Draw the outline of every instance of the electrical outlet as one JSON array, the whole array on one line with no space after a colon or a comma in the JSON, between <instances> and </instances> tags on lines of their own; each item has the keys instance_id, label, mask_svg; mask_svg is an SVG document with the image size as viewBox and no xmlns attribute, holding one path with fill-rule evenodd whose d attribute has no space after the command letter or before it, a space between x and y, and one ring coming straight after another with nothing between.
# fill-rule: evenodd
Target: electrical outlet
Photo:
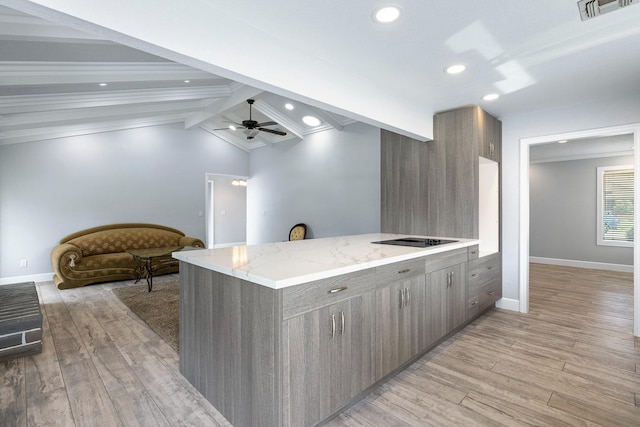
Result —
<instances>
[{"instance_id":1,"label":"electrical outlet","mask_svg":"<svg viewBox=\"0 0 640 427\"><path fill-rule=\"evenodd\" d=\"M20 268L27 268L27 259L21 259L20 262Z\"/></svg>"}]
</instances>

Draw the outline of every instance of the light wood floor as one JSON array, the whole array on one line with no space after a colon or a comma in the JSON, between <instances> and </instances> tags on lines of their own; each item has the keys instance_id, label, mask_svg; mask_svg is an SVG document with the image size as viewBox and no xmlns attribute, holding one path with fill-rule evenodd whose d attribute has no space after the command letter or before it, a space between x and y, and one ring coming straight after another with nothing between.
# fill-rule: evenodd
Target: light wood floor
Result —
<instances>
[{"instance_id":1,"label":"light wood floor","mask_svg":"<svg viewBox=\"0 0 640 427\"><path fill-rule=\"evenodd\" d=\"M640 426L640 341L632 336L632 274L531 264L530 313L526 315L499 310L491 311L330 422L329 426L488 426L499 425ZM188 426L209 426L228 425L225 419L179 374L177 354L112 295L111 288L131 284L126 282L59 291L49 282L37 284L44 315L43 354L0 364L0 426L109 426L113 425Z\"/></svg>"}]
</instances>

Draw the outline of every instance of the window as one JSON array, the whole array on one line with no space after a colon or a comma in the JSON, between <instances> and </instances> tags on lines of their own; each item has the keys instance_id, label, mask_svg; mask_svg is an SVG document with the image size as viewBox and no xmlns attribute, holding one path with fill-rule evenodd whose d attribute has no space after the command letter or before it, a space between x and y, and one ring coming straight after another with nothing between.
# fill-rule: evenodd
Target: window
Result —
<instances>
[{"instance_id":1,"label":"window","mask_svg":"<svg viewBox=\"0 0 640 427\"><path fill-rule=\"evenodd\" d=\"M600 245L632 247L634 238L633 210L634 192L634 175L633 166L627 165L625 166L610 166L597 168L598 180L598 228L597 232L598 240L596 244Z\"/></svg>"}]
</instances>

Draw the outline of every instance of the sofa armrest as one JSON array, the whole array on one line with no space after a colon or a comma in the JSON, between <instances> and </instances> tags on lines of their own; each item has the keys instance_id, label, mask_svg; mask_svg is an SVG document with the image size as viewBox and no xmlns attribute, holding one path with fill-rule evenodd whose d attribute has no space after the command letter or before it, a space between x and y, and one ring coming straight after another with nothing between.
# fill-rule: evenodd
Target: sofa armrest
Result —
<instances>
[{"instance_id":1,"label":"sofa armrest","mask_svg":"<svg viewBox=\"0 0 640 427\"><path fill-rule=\"evenodd\" d=\"M51 263L55 274L62 278L68 277L65 273L77 265L82 259L82 251L76 246L68 242L55 246L51 253Z\"/></svg>"},{"instance_id":2,"label":"sofa armrest","mask_svg":"<svg viewBox=\"0 0 640 427\"><path fill-rule=\"evenodd\" d=\"M191 237L185 236L181 236L178 242L179 247L180 246L190 246L194 247L203 248L205 247L204 242L199 239Z\"/></svg>"}]
</instances>

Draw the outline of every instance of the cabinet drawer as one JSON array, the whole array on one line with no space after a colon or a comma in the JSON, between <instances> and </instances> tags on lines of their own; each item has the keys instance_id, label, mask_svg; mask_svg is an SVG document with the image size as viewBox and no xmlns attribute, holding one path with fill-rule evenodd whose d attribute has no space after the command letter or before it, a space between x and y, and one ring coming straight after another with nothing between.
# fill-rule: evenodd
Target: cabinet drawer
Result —
<instances>
[{"instance_id":1,"label":"cabinet drawer","mask_svg":"<svg viewBox=\"0 0 640 427\"><path fill-rule=\"evenodd\" d=\"M419 258L377 267L376 269L377 277L377 281L380 285L384 285L401 280L425 274L425 258Z\"/></svg>"},{"instance_id":2,"label":"cabinet drawer","mask_svg":"<svg viewBox=\"0 0 640 427\"><path fill-rule=\"evenodd\" d=\"M485 283L484 285L469 289L467 309L467 318L472 318L484 311L502 296L502 282L500 276Z\"/></svg>"},{"instance_id":3,"label":"cabinet drawer","mask_svg":"<svg viewBox=\"0 0 640 427\"><path fill-rule=\"evenodd\" d=\"M469 287L478 286L483 284L489 280L501 276L501 253L498 253L469 261Z\"/></svg>"},{"instance_id":4,"label":"cabinet drawer","mask_svg":"<svg viewBox=\"0 0 640 427\"><path fill-rule=\"evenodd\" d=\"M376 272L375 268L371 268L365 270L320 280L286 288L283 289L283 319L287 319L294 316L361 294L374 289L376 284Z\"/></svg>"},{"instance_id":5,"label":"cabinet drawer","mask_svg":"<svg viewBox=\"0 0 640 427\"><path fill-rule=\"evenodd\" d=\"M464 248L458 249L427 256L424 259L426 272L436 271L447 267L465 262L468 260L468 251L466 247Z\"/></svg>"},{"instance_id":6,"label":"cabinet drawer","mask_svg":"<svg viewBox=\"0 0 640 427\"><path fill-rule=\"evenodd\" d=\"M468 260L473 260L478 259L479 255L479 247L478 245L468 246Z\"/></svg>"}]
</instances>

